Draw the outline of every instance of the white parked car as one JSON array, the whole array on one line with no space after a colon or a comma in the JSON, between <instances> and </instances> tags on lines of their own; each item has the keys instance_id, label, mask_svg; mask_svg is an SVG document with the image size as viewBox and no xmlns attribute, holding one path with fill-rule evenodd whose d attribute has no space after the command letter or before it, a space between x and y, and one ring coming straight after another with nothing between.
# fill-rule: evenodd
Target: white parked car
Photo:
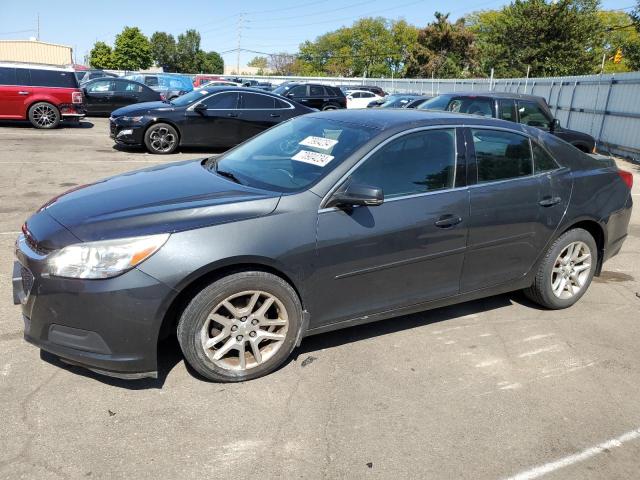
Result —
<instances>
[{"instance_id":1,"label":"white parked car","mask_svg":"<svg viewBox=\"0 0 640 480\"><path fill-rule=\"evenodd\" d=\"M368 104L376 100L381 100L383 97L377 95L369 91L361 90L349 90L346 92L347 106L348 109L361 108L367 108Z\"/></svg>"},{"instance_id":2,"label":"white parked car","mask_svg":"<svg viewBox=\"0 0 640 480\"><path fill-rule=\"evenodd\" d=\"M227 86L232 86L237 87L242 86L242 84L235 82L228 81L222 80L213 80L199 86L201 87L199 87L194 88L197 90L208 87Z\"/></svg>"}]
</instances>

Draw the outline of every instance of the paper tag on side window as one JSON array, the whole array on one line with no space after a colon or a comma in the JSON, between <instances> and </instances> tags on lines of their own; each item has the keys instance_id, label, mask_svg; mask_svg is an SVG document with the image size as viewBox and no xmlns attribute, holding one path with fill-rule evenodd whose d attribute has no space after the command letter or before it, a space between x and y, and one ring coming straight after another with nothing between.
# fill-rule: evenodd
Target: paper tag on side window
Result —
<instances>
[{"instance_id":1,"label":"paper tag on side window","mask_svg":"<svg viewBox=\"0 0 640 480\"><path fill-rule=\"evenodd\" d=\"M298 143L303 146L312 147L324 150L329 150L339 142L333 139L313 136L309 136Z\"/></svg>"},{"instance_id":2,"label":"paper tag on side window","mask_svg":"<svg viewBox=\"0 0 640 480\"><path fill-rule=\"evenodd\" d=\"M330 155L309 151L302 150L292 157L292 160L300 161L303 162L322 167L326 166L334 157Z\"/></svg>"}]
</instances>

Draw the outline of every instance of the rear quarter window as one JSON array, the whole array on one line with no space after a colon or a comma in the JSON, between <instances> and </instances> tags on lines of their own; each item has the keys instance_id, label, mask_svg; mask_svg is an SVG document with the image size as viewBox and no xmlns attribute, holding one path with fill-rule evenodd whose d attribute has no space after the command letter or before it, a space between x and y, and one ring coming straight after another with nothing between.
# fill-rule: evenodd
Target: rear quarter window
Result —
<instances>
[{"instance_id":1,"label":"rear quarter window","mask_svg":"<svg viewBox=\"0 0 640 480\"><path fill-rule=\"evenodd\" d=\"M16 69L14 68L0 67L0 85L17 85L16 76Z\"/></svg>"},{"instance_id":2,"label":"rear quarter window","mask_svg":"<svg viewBox=\"0 0 640 480\"><path fill-rule=\"evenodd\" d=\"M46 70L30 69L31 83L32 86L67 88L78 88L77 80L75 76L74 72L59 71L51 70Z\"/></svg>"}]
</instances>

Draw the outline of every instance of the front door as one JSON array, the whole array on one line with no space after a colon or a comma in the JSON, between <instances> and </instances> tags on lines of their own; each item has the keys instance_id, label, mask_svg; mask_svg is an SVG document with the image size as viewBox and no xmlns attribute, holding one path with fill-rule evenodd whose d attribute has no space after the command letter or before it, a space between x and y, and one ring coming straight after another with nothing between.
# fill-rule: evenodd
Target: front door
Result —
<instances>
[{"instance_id":1,"label":"front door","mask_svg":"<svg viewBox=\"0 0 640 480\"><path fill-rule=\"evenodd\" d=\"M383 205L354 207L351 211L337 208L324 209L318 212L316 286L310 310L323 312L322 318L314 317L314 324L323 325L457 294L467 238L468 192L465 188L455 188L464 184L464 176L456 173L458 155L456 129L429 129L407 134L388 143L361 164L346 181L383 188L385 199Z\"/></svg>"},{"instance_id":2,"label":"front door","mask_svg":"<svg viewBox=\"0 0 640 480\"><path fill-rule=\"evenodd\" d=\"M235 146L239 142L242 117L242 112L238 109L239 103L239 92L223 92L209 96L200 102L208 108L202 111L197 111L191 107L186 110L186 127L182 130L183 137L181 143L183 145L221 147Z\"/></svg>"}]
</instances>

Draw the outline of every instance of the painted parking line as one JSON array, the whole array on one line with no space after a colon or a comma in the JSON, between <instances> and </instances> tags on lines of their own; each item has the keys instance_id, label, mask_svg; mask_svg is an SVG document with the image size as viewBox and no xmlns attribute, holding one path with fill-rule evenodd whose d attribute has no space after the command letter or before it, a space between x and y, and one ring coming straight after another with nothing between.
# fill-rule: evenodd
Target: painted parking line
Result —
<instances>
[{"instance_id":1,"label":"painted parking line","mask_svg":"<svg viewBox=\"0 0 640 480\"><path fill-rule=\"evenodd\" d=\"M20 231L10 231L8 232L0 232L0 236L5 235L17 235L21 233Z\"/></svg>"},{"instance_id":2,"label":"painted parking line","mask_svg":"<svg viewBox=\"0 0 640 480\"><path fill-rule=\"evenodd\" d=\"M635 440L640 439L640 428L625 433L613 439L608 440L597 445L586 449L582 451L533 468L504 479L505 480L530 480L538 478L555 471L586 460L602 453L621 446L625 443Z\"/></svg>"},{"instance_id":3,"label":"painted parking line","mask_svg":"<svg viewBox=\"0 0 640 480\"><path fill-rule=\"evenodd\" d=\"M94 137L99 138L108 137L108 132L100 133L88 133L54 132L43 132L39 133L24 131L16 132L18 131L0 131L0 135L9 136L17 136L22 138L29 137L54 136L59 137L57 138L64 137L74 136L87 137Z\"/></svg>"}]
</instances>

